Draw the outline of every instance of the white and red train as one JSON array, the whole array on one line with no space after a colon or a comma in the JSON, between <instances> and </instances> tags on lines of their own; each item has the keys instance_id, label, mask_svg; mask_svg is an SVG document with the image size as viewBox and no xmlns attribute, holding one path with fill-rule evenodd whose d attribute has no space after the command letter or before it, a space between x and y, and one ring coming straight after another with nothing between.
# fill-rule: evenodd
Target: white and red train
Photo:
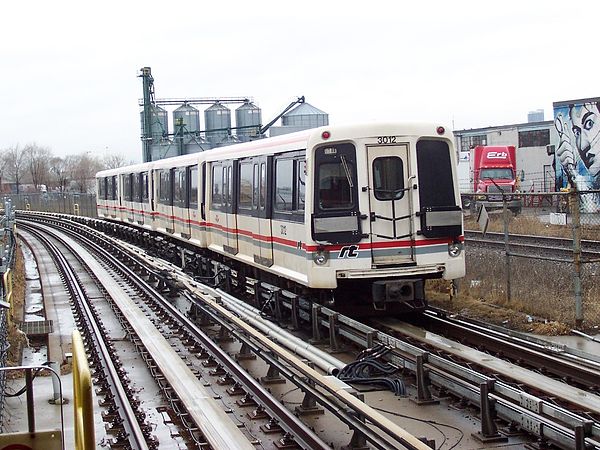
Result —
<instances>
[{"instance_id":1,"label":"white and red train","mask_svg":"<svg viewBox=\"0 0 600 450\"><path fill-rule=\"evenodd\" d=\"M433 124L405 124L388 123L351 126L330 126L214 149L209 151L99 172L97 176L98 216L157 232L182 242L196 254L212 257L241 276L261 280L302 293L351 311L382 310L388 312L418 311L425 307L424 280L434 278L455 279L465 275L463 227L452 135L446 128Z\"/></svg>"}]
</instances>

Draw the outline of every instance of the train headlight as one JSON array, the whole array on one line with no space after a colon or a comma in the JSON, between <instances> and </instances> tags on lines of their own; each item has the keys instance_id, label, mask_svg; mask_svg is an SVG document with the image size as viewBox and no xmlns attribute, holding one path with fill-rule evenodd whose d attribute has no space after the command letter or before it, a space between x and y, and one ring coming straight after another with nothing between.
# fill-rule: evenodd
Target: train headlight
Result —
<instances>
[{"instance_id":1,"label":"train headlight","mask_svg":"<svg viewBox=\"0 0 600 450\"><path fill-rule=\"evenodd\" d=\"M462 244L460 243L455 242L448 245L448 254L452 257L456 257L460 255L462 251Z\"/></svg>"},{"instance_id":2,"label":"train headlight","mask_svg":"<svg viewBox=\"0 0 600 450\"><path fill-rule=\"evenodd\" d=\"M320 250L313 254L313 260L317 265L321 266L326 265L329 259L329 256L328 251L324 250Z\"/></svg>"}]
</instances>

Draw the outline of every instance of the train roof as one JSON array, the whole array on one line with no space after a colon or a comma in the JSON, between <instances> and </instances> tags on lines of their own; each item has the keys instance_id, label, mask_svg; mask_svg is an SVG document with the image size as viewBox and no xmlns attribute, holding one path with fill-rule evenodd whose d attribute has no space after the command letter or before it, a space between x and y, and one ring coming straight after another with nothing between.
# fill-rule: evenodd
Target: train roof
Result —
<instances>
[{"instance_id":1,"label":"train roof","mask_svg":"<svg viewBox=\"0 0 600 450\"><path fill-rule=\"evenodd\" d=\"M426 123L376 122L352 125L334 126L326 126L243 143L239 143L202 152L162 159L150 162L101 171L97 173L95 177L104 177L127 173L141 172L157 168L170 168L197 164L204 161L216 161L233 158L248 157L279 152L306 149L309 143L327 142L322 140L321 133L328 130L331 134L331 140L345 140L360 136L361 137L388 135L392 130L398 134L414 136L419 135L445 137L451 141L453 139L450 127L444 127L446 132L441 136L436 132L441 123Z\"/></svg>"}]
</instances>

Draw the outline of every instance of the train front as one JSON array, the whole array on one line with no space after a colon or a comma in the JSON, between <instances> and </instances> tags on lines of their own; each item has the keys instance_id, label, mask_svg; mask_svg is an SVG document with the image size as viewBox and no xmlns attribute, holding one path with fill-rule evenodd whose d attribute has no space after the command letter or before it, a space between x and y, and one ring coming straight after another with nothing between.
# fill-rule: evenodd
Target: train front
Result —
<instances>
[{"instance_id":1,"label":"train front","mask_svg":"<svg viewBox=\"0 0 600 450\"><path fill-rule=\"evenodd\" d=\"M329 291L336 308L357 314L370 314L377 310L387 313L419 312L426 307L425 280L434 278L455 279L465 275L462 216L456 172L456 165L451 132L438 125L389 125L320 129L307 152L308 177L313 183L308 211L312 244L306 246L309 256L309 286Z\"/></svg>"}]
</instances>

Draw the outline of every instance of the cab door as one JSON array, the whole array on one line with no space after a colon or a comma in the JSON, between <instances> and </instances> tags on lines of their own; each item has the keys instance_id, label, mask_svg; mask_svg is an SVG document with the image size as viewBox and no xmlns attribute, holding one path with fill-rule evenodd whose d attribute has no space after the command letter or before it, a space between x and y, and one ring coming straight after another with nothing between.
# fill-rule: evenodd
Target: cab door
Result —
<instances>
[{"instance_id":1,"label":"cab door","mask_svg":"<svg viewBox=\"0 0 600 450\"><path fill-rule=\"evenodd\" d=\"M369 181L369 201L371 233L370 231L372 260L374 265L385 265L409 263L415 261L414 240L414 221L408 155L408 144L395 145L367 146Z\"/></svg>"}]
</instances>

